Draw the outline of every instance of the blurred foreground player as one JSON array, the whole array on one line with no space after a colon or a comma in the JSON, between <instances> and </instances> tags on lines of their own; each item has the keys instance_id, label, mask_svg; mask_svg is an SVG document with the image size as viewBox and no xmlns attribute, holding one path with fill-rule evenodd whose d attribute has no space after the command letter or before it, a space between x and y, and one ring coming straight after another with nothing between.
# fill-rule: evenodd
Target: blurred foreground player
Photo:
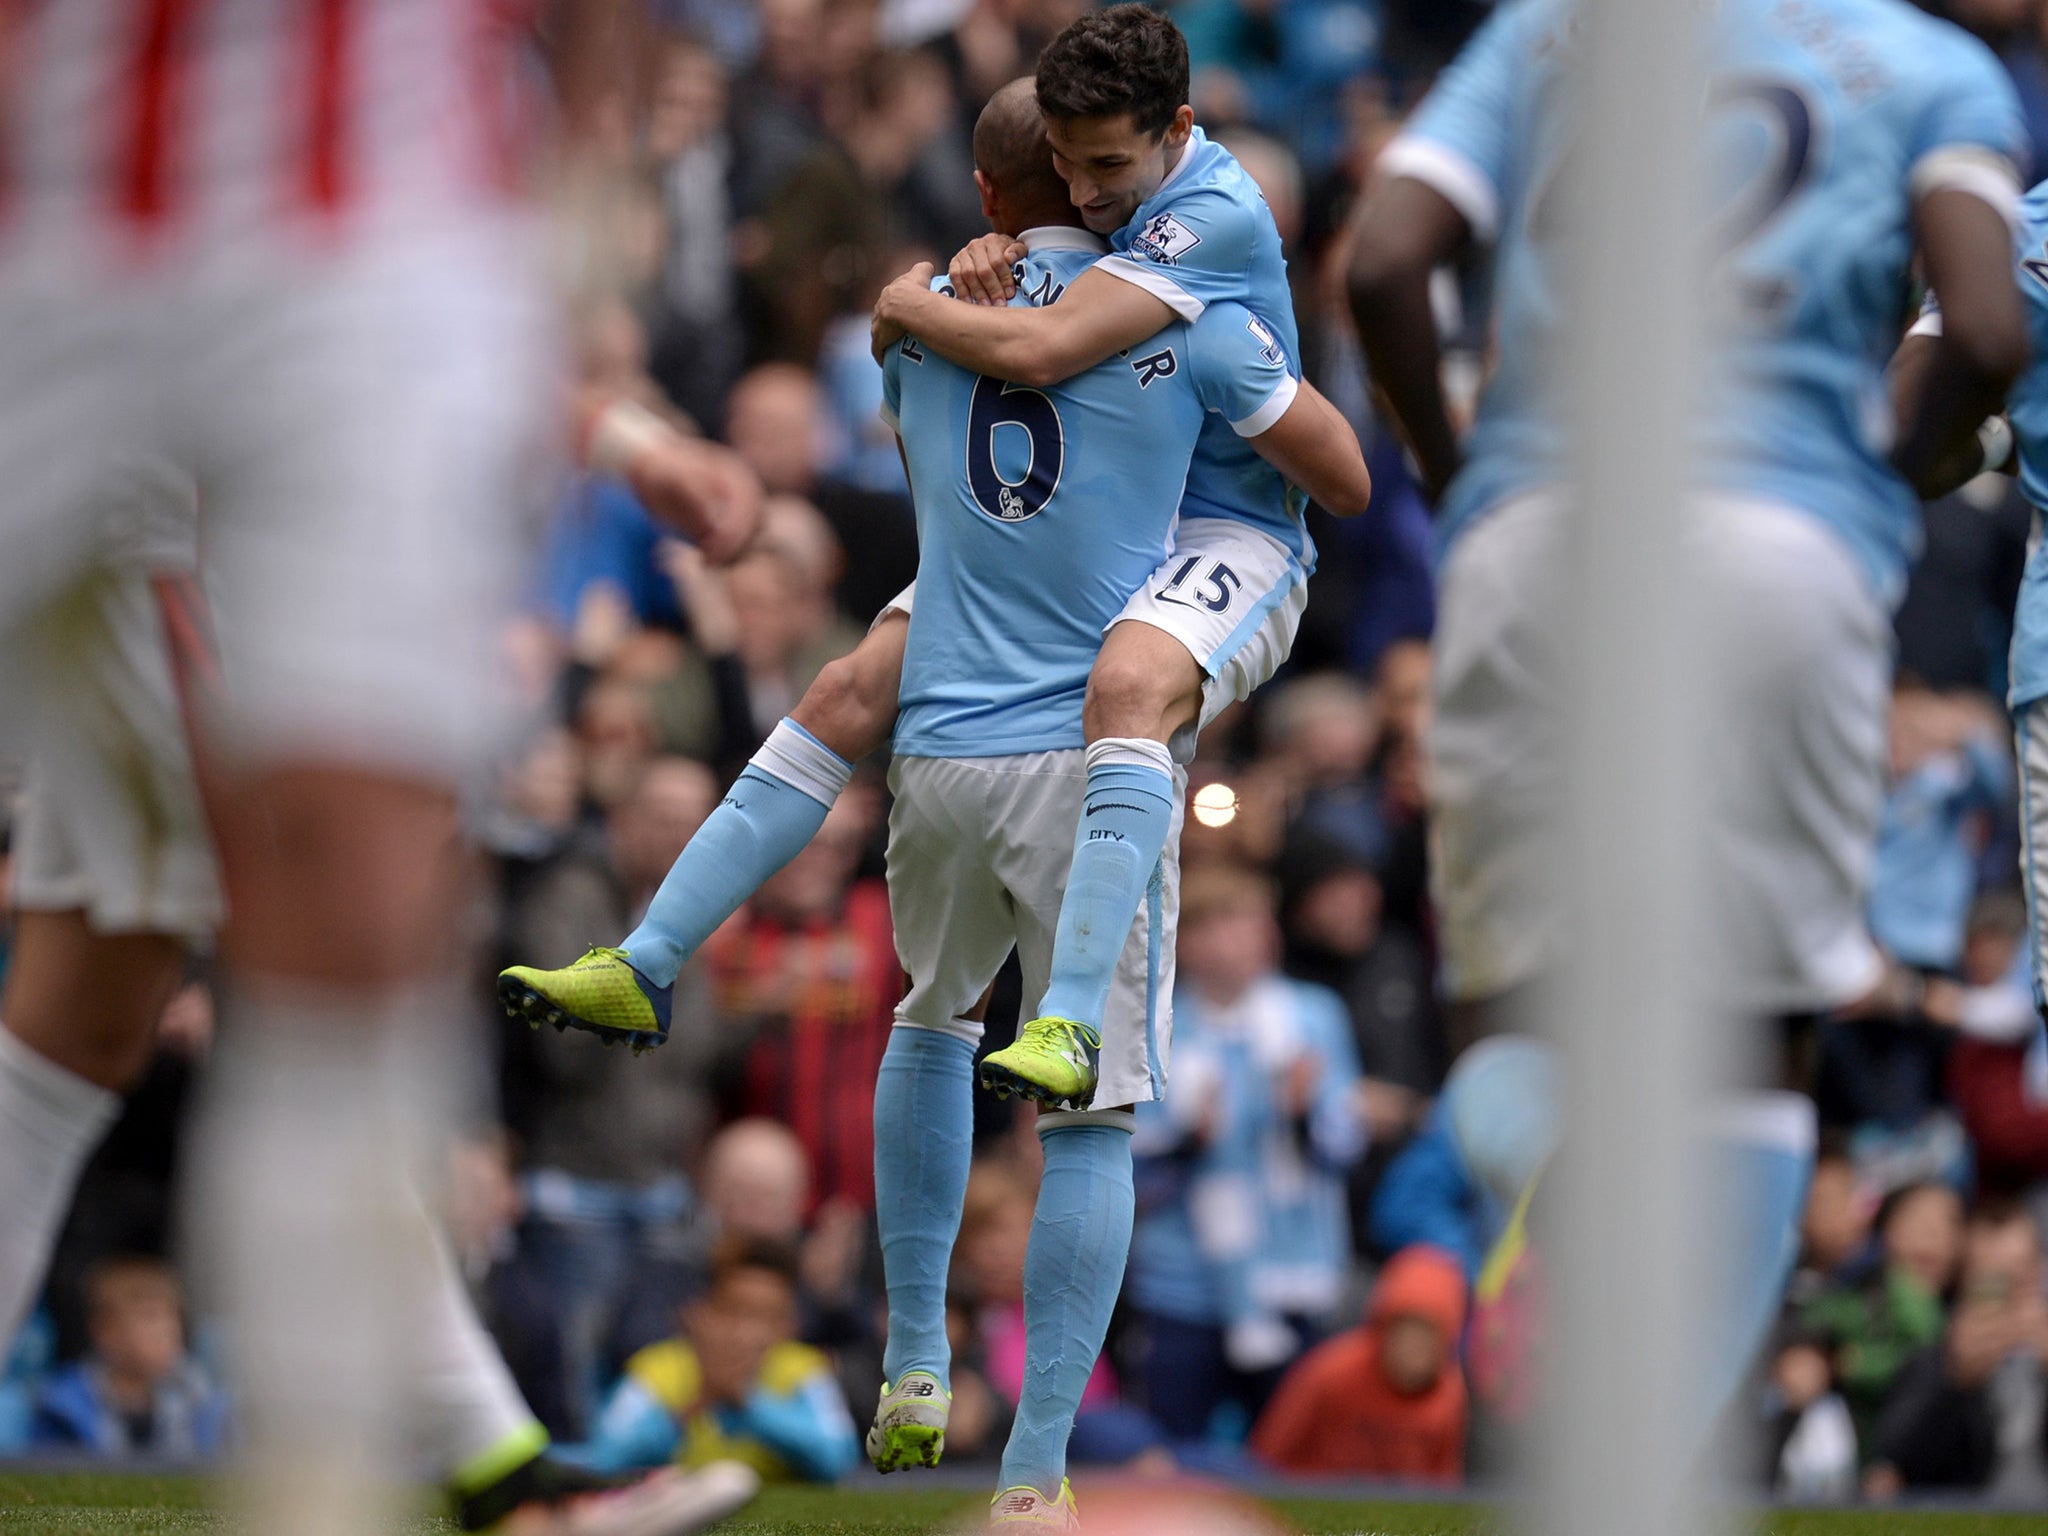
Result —
<instances>
[{"instance_id":1,"label":"blurred foreground player","mask_svg":"<svg viewBox=\"0 0 2048 1536\"><path fill-rule=\"evenodd\" d=\"M31 674L36 700L94 688L95 646L68 644L110 548L126 465L148 460L198 484L227 628L209 795L231 920L222 940L233 1029L203 1147L200 1210L232 1296L260 1530L354 1536L374 1523L406 1444L402 1398L444 1278L405 1174L444 1002L431 982L460 882L453 793L499 725L491 659L523 463L549 378L550 308L510 145L516 30L484 13L418 0L293 5L280 0L80 0L0 14L0 177L9 205L0 240L0 539L0 667ZM129 969L99 1000L131 1028L162 972L164 945L129 935L95 954L88 891L43 930L48 954L9 1002L32 1021L54 1004L27 991L35 980ZM16 1040L0 1065L0 1126L44 1145L45 1173L76 1157L60 1124L104 1113L104 1088ZM625 0L572 0L557 9L564 77L587 79ZM579 1511L498 1511L516 1529L661 1532L684 1523L590 1524ZM0 712L7 745L39 746L38 708L10 691ZM111 1076L123 1054L112 1046L92 1069Z\"/></svg>"},{"instance_id":2,"label":"blurred foreground player","mask_svg":"<svg viewBox=\"0 0 2048 1536\"><path fill-rule=\"evenodd\" d=\"M1705 122L1717 353L1702 401L1690 556L1714 623L1708 769L1713 928L1705 936L1726 1012L1762 1022L1853 1006L1887 982L1887 967L1864 929L1864 891L1882 796L1893 608L1918 545L1918 507L1905 479L1967 439L2027 353L2007 244L2021 131L2010 85L1993 56L1967 35L1896 0L1726 0L1708 23L1709 107ZM1565 175L1575 8L1568 0L1518 0L1495 13L1386 152L1357 224L1349 294L1375 382L1386 395L1441 506L1443 554L1431 783L1437 893L1448 986L1469 1037L1515 1021L1558 960L1550 891L1569 680L1559 674L1569 430L1556 403L1565 360L1571 211ZM1711 1336L1701 1344L1703 1408L1725 1403L1767 1326L1791 1261L1815 1131L1810 1103L1793 1094L1754 1095L1716 1117L1716 1155L1743 1207ZM1432 269L1474 245L1491 245L1499 356L1468 441L1458 442L1444 404L1427 287ZM1915 255L1929 283L1963 317L1948 342L1962 382L1893 431L1882 376Z\"/></svg>"},{"instance_id":3,"label":"blurred foreground player","mask_svg":"<svg viewBox=\"0 0 2048 1536\"><path fill-rule=\"evenodd\" d=\"M1915 485L1929 499L1948 494L1982 471L2014 475L2037 520L2048 507L2048 182L2027 193L2015 222L2011 257L2034 345L2033 361L2011 386L2000 413L1987 419L1976 436L1961 441L1946 461L1931 464ZM2009 661L2010 683L2007 702L2015 721L2015 748L2020 771L2021 861L2030 935L2029 968L2036 1007L2048 1021L2048 817L2048 556L2037 537L2026 567L2016 605ZM1925 401L1971 400L1974 383L1949 337L1954 325L1949 301L1937 293L1900 347L1893 364L1895 395L1904 409Z\"/></svg>"},{"instance_id":4,"label":"blurred foreground player","mask_svg":"<svg viewBox=\"0 0 2048 1536\"><path fill-rule=\"evenodd\" d=\"M0 1339L10 1337L33 1298L82 1165L151 1059L158 1020L182 973L188 949L210 944L223 904L183 716L218 684L198 566L198 503L191 480L164 462L136 462L118 483L111 548L67 609L59 654L40 659L35 674L64 684L39 689L14 862L15 940L0 1015ZM563 1536L693 1532L746 1500L755 1481L743 1469L619 1488L546 1460L546 1436L520 1397L419 1204L402 1394L410 1404L415 1459L442 1475L464 1528Z\"/></svg>"}]
</instances>

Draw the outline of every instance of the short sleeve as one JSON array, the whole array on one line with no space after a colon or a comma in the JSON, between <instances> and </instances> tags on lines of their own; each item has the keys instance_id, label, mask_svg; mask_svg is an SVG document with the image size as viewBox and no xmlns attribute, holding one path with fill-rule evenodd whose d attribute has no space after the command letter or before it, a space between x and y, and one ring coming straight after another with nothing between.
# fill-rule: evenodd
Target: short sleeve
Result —
<instances>
[{"instance_id":1,"label":"short sleeve","mask_svg":"<svg viewBox=\"0 0 2048 1536\"><path fill-rule=\"evenodd\" d=\"M1155 295L1189 323L1197 322L1208 304L1244 298L1263 221L1270 223L1270 213L1250 195L1237 195L1225 187L1206 187L1190 192L1146 220L1125 252L1104 256L1098 267Z\"/></svg>"},{"instance_id":2,"label":"short sleeve","mask_svg":"<svg viewBox=\"0 0 2048 1536\"><path fill-rule=\"evenodd\" d=\"M1240 436L1256 437L1275 425L1292 403L1299 388L1290 359L1276 332L1255 314L1237 303L1211 304L1191 330L1188 344L1193 382L1205 409L1223 416Z\"/></svg>"},{"instance_id":3,"label":"short sleeve","mask_svg":"<svg viewBox=\"0 0 2048 1536\"><path fill-rule=\"evenodd\" d=\"M1994 206L2009 223L2017 220L2021 167L2028 157L2028 140L2021 111L2011 80L1993 54L1974 38L1951 30L1951 46L1942 68L1930 69L1911 148L1909 188L1916 200L1938 190L1957 190L1975 194Z\"/></svg>"},{"instance_id":4,"label":"short sleeve","mask_svg":"<svg viewBox=\"0 0 2048 1536\"><path fill-rule=\"evenodd\" d=\"M1539 0L1523 0L1499 8L1470 40L1438 80L1398 136L1382 151L1377 168L1380 175L1418 180L1443 196L1465 219L1475 239L1490 243L1499 232L1508 164L1518 148L1515 109L1521 83L1533 68L1523 41Z\"/></svg>"}]
</instances>

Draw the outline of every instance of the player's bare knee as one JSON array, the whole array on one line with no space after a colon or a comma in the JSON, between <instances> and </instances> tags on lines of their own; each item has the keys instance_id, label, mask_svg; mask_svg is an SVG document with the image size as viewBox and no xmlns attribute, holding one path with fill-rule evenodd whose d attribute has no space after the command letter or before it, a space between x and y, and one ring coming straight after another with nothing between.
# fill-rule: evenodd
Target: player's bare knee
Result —
<instances>
[{"instance_id":1,"label":"player's bare knee","mask_svg":"<svg viewBox=\"0 0 2048 1536\"><path fill-rule=\"evenodd\" d=\"M1138 651L1105 648L1090 676L1084 703L1084 732L1090 741L1117 736L1165 741L1179 723L1188 692L1183 679L1171 670L1156 665L1151 657Z\"/></svg>"},{"instance_id":2,"label":"player's bare knee","mask_svg":"<svg viewBox=\"0 0 2048 1536\"><path fill-rule=\"evenodd\" d=\"M126 1093L139 1081L155 1051L158 1022L185 963L182 942L163 934L102 935L92 932L81 913L23 913L15 957L0 1010L9 1033L39 1055L77 1077L114 1092Z\"/></svg>"}]
</instances>

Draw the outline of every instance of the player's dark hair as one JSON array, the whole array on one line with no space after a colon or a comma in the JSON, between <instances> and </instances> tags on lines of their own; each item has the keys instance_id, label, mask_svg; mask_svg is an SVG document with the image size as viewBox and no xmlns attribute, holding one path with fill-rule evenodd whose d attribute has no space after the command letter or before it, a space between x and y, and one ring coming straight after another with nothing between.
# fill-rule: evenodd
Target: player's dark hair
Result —
<instances>
[{"instance_id":1,"label":"player's dark hair","mask_svg":"<svg viewBox=\"0 0 2048 1536\"><path fill-rule=\"evenodd\" d=\"M1040 109L1048 119L1101 118L1130 114L1138 131L1153 135L1163 132L1190 96L1190 66L1186 40L1172 20L1141 4L1119 4L1083 17L1066 27L1041 53L1036 72L1036 94Z\"/></svg>"}]
</instances>

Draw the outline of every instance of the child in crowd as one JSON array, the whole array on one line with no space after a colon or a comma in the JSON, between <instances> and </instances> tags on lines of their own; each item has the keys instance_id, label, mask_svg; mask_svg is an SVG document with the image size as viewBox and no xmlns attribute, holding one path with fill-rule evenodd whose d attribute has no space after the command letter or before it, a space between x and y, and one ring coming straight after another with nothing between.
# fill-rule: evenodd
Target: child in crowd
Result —
<instances>
[{"instance_id":1,"label":"child in crowd","mask_svg":"<svg viewBox=\"0 0 2048 1536\"><path fill-rule=\"evenodd\" d=\"M91 1349L86 1358L48 1378L36 1398L30 1441L36 1449L73 1449L108 1458L147 1457L183 1462L210 1457L222 1451L229 1437L228 1405L224 1394L186 1350L181 1292L175 1271L160 1258L117 1256L101 1260L89 1270L85 1284Z\"/></svg>"},{"instance_id":2,"label":"child in crowd","mask_svg":"<svg viewBox=\"0 0 2048 1536\"><path fill-rule=\"evenodd\" d=\"M1255 1429L1249 1446L1260 1462L1287 1473L1360 1475L1451 1485L1462 1479L1469 1412L1467 1392L1456 1354L1467 1302L1463 1267L1454 1257L1432 1248L1407 1248L1388 1262L1373 1290L1364 1323L1313 1349L1288 1373Z\"/></svg>"},{"instance_id":3,"label":"child in crowd","mask_svg":"<svg viewBox=\"0 0 2048 1536\"><path fill-rule=\"evenodd\" d=\"M1365 1150L1358 1064L1348 1017L1334 992L1279 973L1280 937L1271 882L1241 865L1215 864L1188 872L1182 892L1173 1092L1165 1102L1139 1106L1142 1212L1134 1240L1128 1291L1145 1324L1148 1401L1152 1414L1175 1440L1240 1439L1287 1367L1337 1316L1352 1248L1344 1176Z\"/></svg>"},{"instance_id":4,"label":"child in crowd","mask_svg":"<svg viewBox=\"0 0 2048 1536\"><path fill-rule=\"evenodd\" d=\"M832 1482L860 1458L859 1439L826 1355L797 1341L797 1258L790 1248L739 1236L719 1244L705 1293L682 1309L682 1336L645 1348L628 1360L625 1375L604 1404L590 1442L568 1454L599 1471L615 1472L673 1461L692 1468L721 1460L741 1460L768 1480Z\"/></svg>"},{"instance_id":5,"label":"child in crowd","mask_svg":"<svg viewBox=\"0 0 2048 1536\"><path fill-rule=\"evenodd\" d=\"M1876 1220L1881 1260L1866 1277L1838 1279L1793 1309L1800 1334L1831 1349L1840 1391L1855 1419L1858 1443L1868 1447L1874 1423L1897 1376L1911 1355L1940 1339L1944 1325L1944 1299L1955 1278L1963 1243L1963 1205L1954 1191L1943 1184L1926 1183L1904 1186L1887 1197Z\"/></svg>"}]
</instances>

